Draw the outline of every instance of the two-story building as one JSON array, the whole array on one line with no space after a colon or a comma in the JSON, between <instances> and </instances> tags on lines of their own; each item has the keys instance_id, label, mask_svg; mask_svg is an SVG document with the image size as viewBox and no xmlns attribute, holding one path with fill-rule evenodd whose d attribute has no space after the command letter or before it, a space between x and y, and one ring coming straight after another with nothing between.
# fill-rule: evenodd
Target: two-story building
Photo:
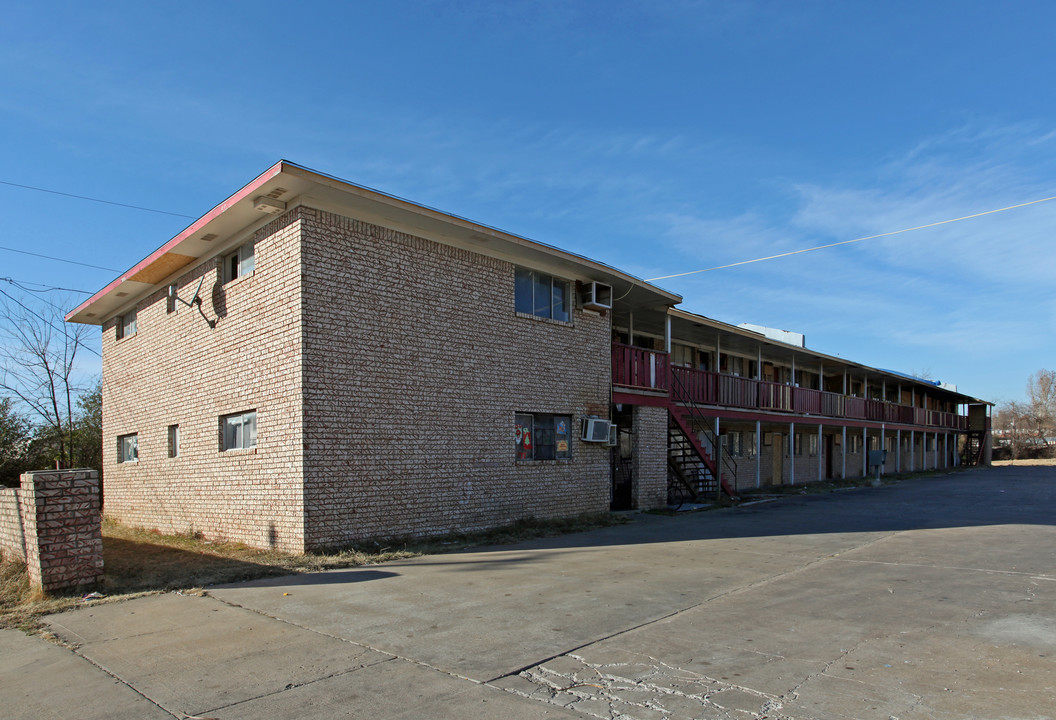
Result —
<instances>
[{"instance_id":1,"label":"two-story building","mask_svg":"<svg viewBox=\"0 0 1056 720\"><path fill-rule=\"evenodd\" d=\"M668 482L703 493L714 491L721 474L729 492L770 484L863 474L862 448L878 445L889 449L888 470L949 466L968 427L962 408L986 406L935 384L831 358L675 308L681 297L595 261L284 162L272 167L74 310L67 320L102 326L105 511L128 524L297 552L378 537L417 536L493 527L526 517L558 517L619 507L657 507L667 502Z\"/></svg>"}]
</instances>

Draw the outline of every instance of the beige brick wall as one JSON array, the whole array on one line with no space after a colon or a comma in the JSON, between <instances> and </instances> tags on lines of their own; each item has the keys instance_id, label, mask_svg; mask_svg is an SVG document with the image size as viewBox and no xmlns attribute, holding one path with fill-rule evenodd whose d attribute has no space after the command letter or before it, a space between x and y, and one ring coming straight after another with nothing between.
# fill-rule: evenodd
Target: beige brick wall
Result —
<instances>
[{"instance_id":1,"label":"beige brick wall","mask_svg":"<svg viewBox=\"0 0 1056 720\"><path fill-rule=\"evenodd\" d=\"M650 509L663 507L667 505L668 456L668 409L664 407L635 406L632 429L632 504L635 509Z\"/></svg>"},{"instance_id":2,"label":"beige brick wall","mask_svg":"<svg viewBox=\"0 0 1056 720\"><path fill-rule=\"evenodd\" d=\"M608 416L610 318L576 309L570 323L557 323L514 313L514 264L324 212L305 211L304 242L305 394L305 494L309 545L324 547L377 536L416 536L497 526L523 517L555 517L607 510L609 498L609 448L572 439L572 460L516 461L513 434L515 412L571 414L576 435L582 415Z\"/></svg>"},{"instance_id":3,"label":"beige brick wall","mask_svg":"<svg viewBox=\"0 0 1056 720\"><path fill-rule=\"evenodd\" d=\"M201 278L204 316L218 321L213 329L196 309L179 304L175 313L167 313L165 289L138 303L138 333L116 341L114 319L102 327L105 514L126 523L172 533L201 532L207 536L292 551L303 549L301 370L301 273L298 214L295 210L269 222L251 237L256 238L254 272L224 285L216 258L179 277L179 296L189 301ZM220 416L257 409L258 441L256 449L220 452ZM139 462L117 463L117 436L138 433ZM168 458L168 425L179 424L181 439L180 457Z\"/></svg>"}]
</instances>

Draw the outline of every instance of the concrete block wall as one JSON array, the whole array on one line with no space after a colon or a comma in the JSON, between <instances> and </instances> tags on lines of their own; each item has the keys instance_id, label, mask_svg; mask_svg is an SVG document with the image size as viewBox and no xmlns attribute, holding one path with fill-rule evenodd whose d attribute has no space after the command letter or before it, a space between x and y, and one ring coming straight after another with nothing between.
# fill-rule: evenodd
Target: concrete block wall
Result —
<instances>
[{"instance_id":1,"label":"concrete block wall","mask_svg":"<svg viewBox=\"0 0 1056 720\"><path fill-rule=\"evenodd\" d=\"M579 424L585 415L609 416L611 318L575 306L569 323L547 320L514 312L514 263L322 211L305 209L302 233L304 273L305 510L308 546L325 547L373 537L421 536L497 526L525 517L551 518L608 510L610 487L610 452L607 446L579 441ZM574 426L570 460L516 461L513 423L518 412L570 415Z\"/></svg>"},{"instance_id":2,"label":"concrete block wall","mask_svg":"<svg viewBox=\"0 0 1056 720\"><path fill-rule=\"evenodd\" d=\"M216 239L218 256L188 270L175 280L180 298L189 301L202 279L202 312L179 302L170 314L164 287L137 304L137 334L116 340L114 319L103 324L103 423L106 514L126 524L173 533L201 533L208 537L295 552L303 551L302 435L301 394L301 268L298 212L293 210L271 220L246 236ZM257 410L257 448L222 451L220 416ZM254 241L255 269L251 273L224 284L220 257L250 240ZM117 463L117 436L138 434L139 461ZM179 425L180 448L178 457L168 457L168 426Z\"/></svg>"},{"instance_id":3,"label":"concrete block wall","mask_svg":"<svg viewBox=\"0 0 1056 720\"><path fill-rule=\"evenodd\" d=\"M61 470L22 474L20 488L5 491L0 502L0 548L6 556L26 561L31 585L47 591L95 583L102 578L103 566L99 476L96 470Z\"/></svg>"}]
</instances>

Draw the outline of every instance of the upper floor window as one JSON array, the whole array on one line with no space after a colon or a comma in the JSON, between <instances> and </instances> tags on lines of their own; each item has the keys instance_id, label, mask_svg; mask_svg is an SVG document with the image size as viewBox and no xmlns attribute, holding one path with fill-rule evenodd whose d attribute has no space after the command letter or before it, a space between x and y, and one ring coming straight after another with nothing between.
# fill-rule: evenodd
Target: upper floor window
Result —
<instances>
[{"instance_id":1,"label":"upper floor window","mask_svg":"<svg viewBox=\"0 0 1056 720\"><path fill-rule=\"evenodd\" d=\"M117 319L116 330L116 336L118 340L137 334L137 320L136 311L133 310L121 316Z\"/></svg>"},{"instance_id":2,"label":"upper floor window","mask_svg":"<svg viewBox=\"0 0 1056 720\"><path fill-rule=\"evenodd\" d=\"M241 246L224 258L224 283L229 282L237 278L250 273L254 270L255 262L254 243L250 242Z\"/></svg>"},{"instance_id":3,"label":"upper floor window","mask_svg":"<svg viewBox=\"0 0 1056 720\"><path fill-rule=\"evenodd\" d=\"M518 267L515 272L515 311L539 317L569 322L571 305L570 288L568 282L543 273Z\"/></svg>"}]
</instances>

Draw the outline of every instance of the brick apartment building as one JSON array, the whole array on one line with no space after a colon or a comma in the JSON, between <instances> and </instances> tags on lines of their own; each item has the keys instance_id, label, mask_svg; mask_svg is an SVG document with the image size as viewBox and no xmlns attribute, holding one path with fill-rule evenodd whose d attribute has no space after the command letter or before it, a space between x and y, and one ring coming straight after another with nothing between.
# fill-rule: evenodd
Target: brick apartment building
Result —
<instances>
[{"instance_id":1,"label":"brick apartment building","mask_svg":"<svg viewBox=\"0 0 1056 720\"><path fill-rule=\"evenodd\" d=\"M702 494L809 480L866 474L866 449L887 448L885 471L948 467L967 437L973 458L986 456L987 405L944 386L815 353L768 331L735 327L674 308L682 298L598 262L336 179L287 162L279 162L70 313L66 320L102 326L105 513L128 524L298 552L366 539L481 529L528 517L560 517L617 507L656 507L666 504L669 485Z\"/></svg>"}]
</instances>

